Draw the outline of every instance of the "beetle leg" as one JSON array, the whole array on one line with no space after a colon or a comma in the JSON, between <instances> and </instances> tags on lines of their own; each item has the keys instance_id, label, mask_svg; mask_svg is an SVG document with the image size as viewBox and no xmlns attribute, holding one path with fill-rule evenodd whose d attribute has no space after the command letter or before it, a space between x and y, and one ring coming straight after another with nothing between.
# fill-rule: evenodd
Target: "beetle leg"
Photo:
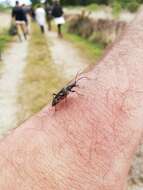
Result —
<instances>
[{"instance_id":1,"label":"beetle leg","mask_svg":"<svg viewBox=\"0 0 143 190\"><path fill-rule=\"evenodd\" d=\"M84 96L84 95L79 93L79 92L72 90L71 91L71 92L75 92L76 94L80 96Z\"/></svg>"},{"instance_id":2,"label":"beetle leg","mask_svg":"<svg viewBox=\"0 0 143 190\"><path fill-rule=\"evenodd\" d=\"M57 111L56 106L55 104L55 113Z\"/></svg>"},{"instance_id":3,"label":"beetle leg","mask_svg":"<svg viewBox=\"0 0 143 190\"><path fill-rule=\"evenodd\" d=\"M75 92L77 91L71 90L69 91L74 92Z\"/></svg>"},{"instance_id":4,"label":"beetle leg","mask_svg":"<svg viewBox=\"0 0 143 190\"><path fill-rule=\"evenodd\" d=\"M67 95L65 98L65 103L67 103Z\"/></svg>"},{"instance_id":5,"label":"beetle leg","mask_svg":"<svg viewBox=\"0 0 143 190\"><path fill-rule=\"evenodd\" d=\"M58 94L54 93L53 93L54 96Z\"/></svg>"}]
</instances>

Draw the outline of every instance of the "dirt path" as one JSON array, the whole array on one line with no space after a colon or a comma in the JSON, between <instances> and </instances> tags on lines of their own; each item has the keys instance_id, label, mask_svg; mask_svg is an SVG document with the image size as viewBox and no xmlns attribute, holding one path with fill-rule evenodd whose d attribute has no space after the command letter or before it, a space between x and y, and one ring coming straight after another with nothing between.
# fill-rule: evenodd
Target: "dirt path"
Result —
<instances>
[{"instance_id":1,"label":"dirt path","mask_svg":"<svg viewBox=\"0 0 143 190\"><path fill-rule=\"evenodd\" d=\"M25 61L27 53L27 42L16 42L12 44L11 44L10 48L4 53L2 62L0 62L0 65L2 65L2 67L0 70L0 135L4 134L5 133L10 129L16 126L16 118L18 109L17 100L18 93L18 89L23 72L26 63ZM7 28L9 27L11 19L10 17L10 13L0 13L0 29Z\"/></svg>"},{"instance_id":2,"label":"dirt path","mask_svg":"<svg viewBox=\"0 0 143 190\"><path fill-rule=\"evenodd\" d=\"M26 59L27 51L27 42L16 42L12 44L11 48L7 51L3 57L3 63L2 72L0 78L0 134L4 134L7 130L16 126L16 117L18 109L17 103L18 87L20 83L21 77L22 79L23 70L26 64L25 59Z\"/></svg>"},{"instance_id":3,"label":"dirt path","mask_svg":"<svg viewBox=\"0 0 143 190\"><path fill-rule=\"evenodd\" d=\"M64 75L64 79L65 78L68 80L75 77L76 74L81 72L84 68L86 68L89 62L89 61L82 57L82 56L78 49L75 48L71 43L66 41L63 39L58 38L56 33L52 32L48 32L47 34L48 38L49 39L51 44L50 45L50 49L53 61L56 65L60 66L61 70Z\"/></svg>"}]
</instances>

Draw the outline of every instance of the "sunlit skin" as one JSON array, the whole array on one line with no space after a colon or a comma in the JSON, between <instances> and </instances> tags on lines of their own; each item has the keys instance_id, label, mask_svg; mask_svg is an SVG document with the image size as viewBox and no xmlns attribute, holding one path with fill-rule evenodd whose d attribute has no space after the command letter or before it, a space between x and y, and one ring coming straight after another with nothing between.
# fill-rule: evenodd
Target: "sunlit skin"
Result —
<instances>
[{"instance_id":1,"label":"sunlit skin","mask_svg":"<svg viewBox=\"0 0 143 190\"><path fill-rule=\"evenodd\" d=\"M126 189L126 181L133 156L141 139L143 130L143 81L143 25L143 12L140 12L135 21L130 25L121 38L107 53L99 64L90 71L83 75L91 79L89 80L80 80L78 84L80 88L74 88L80 93L85 95L81 97L71 92L67 98L67 102L62 101L57 106L57 111L55 112L54 108L48 106L17 129L11 132L9 136L1 140L0 149L0 189L5 190L74 190L122 190Z\"/></svg>"}]
</instances>

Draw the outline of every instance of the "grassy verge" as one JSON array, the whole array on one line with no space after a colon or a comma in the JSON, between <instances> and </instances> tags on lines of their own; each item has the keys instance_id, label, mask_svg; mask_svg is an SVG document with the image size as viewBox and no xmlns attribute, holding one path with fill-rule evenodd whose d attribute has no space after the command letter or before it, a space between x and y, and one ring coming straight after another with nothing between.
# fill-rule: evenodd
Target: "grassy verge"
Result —
<instances>
[{"instance_id":1,"label":"grassy verge","mask_svg":"<svg viewBox=\"0 0 143 190\"><path fill-rule=\"evenodd\" d=\"M67 32L68 27L67 23L63 28L64 35L66 39L70 41L81 51L82 54L82 56L84 51L84 56L88 58L89 59L91 63L95 63L103 54L105 48L103 44L99 43L95 43L91 42L88 40L75 34L72 34Z\"/></svg>"},{"instance_id":2,"label":"grassy verge","mask_svg":"<svg viewBox=\"0 0 143 190\"><path fill-rule=\"evenodd\" d=\"M3 52L8 46L12 40L13 39L12 36L11 37L8 33L8 30L6 29L4 29L0 31L0 73L1 75L1 70L3 66L2 60L2 56Z\"/></svg>"},{"instance_id":3,"label":"grassy verge","mask_svg":"<svg viewBox=\"0 0 143 190\"><path fill-rule=\"evenodd\" d=\"M57 67L53 64L52 63L51 57L48 46L49 46L48 41L45 36L41 33L39 28L36 24L32 24L31 38L29 43L29 47L27 61L28 61L27 65L25 69L25 75L23 80L23 84L21 85L19 102L21 106L23 111L22 112L19 116L19 120L22 121L34 113L38 112L38 111L51 101L52 97L52 95L56 90L62 86L64 81L61 79L60 72L59 72Z\"/></svg>"},{"instance_id":4,"label":"grassy verge","mask_svg":"<svg viewBox=\"0 0 143 190\"><path fill-rule=\"evenodd\" d=\"M63 7L70 10L77 9L77 10L80 9L85 8L82 6L76 6L68 5L70 6L65 6Z\"/></svg>"},{"instance_id":5,"label":"grassy verge","mask_svg":"<svg viewBox=\"0 0 143 190\"><path fill-rule=\"evenodd\" d=\"M112 12L113 16L116 20L117 17L118 19L121 13L122 9L122 8L119 2L115 1L114 3L113 1L112 8Z\"/></svg>"},{"instance_id":6,"label":"grassy verge","mask_svg":"<svg viewBox=\"0 0 143 190\"><path fill-rule=\"evenodd\" d=\"M100 10L105 6L98 5L95 3L93 4L91 4L85 7L86 10L91 11L96 11Z\"/></svg>"},{"instance_id":7,"label":"grassy verge","mask_svg":"<svg viewBox=\"0 0 143 190\"><path fill-rule=\"evenodd\" d=\"M0 31L0 52L1 52L7 47L8 43L12 40L12 36L9 35L7 29L2 29L4 30Z\"/></svg>"},{"instance_id":8,"label":"grassy verge","mask_svg":"<svg viewBox=\"0 0 143 190\"><path fill-rule=\"evenodd\" d=\"M9 7L3 6L5 5L0 4L0 12L9 12L11 8Z\"/></svg>"},{"instance_id":9,"label":"grassy verge","mask_svg":"<svg viewBox=\"0 0 143 190\"><path fill-rule=\"evenodd\" d=\"M66 6L65 8L69 9L70 10L83 10L92 11L96 11L101 9L105 6L98 5L95 3L85 6Z\"/></svg>"}]
</instances>

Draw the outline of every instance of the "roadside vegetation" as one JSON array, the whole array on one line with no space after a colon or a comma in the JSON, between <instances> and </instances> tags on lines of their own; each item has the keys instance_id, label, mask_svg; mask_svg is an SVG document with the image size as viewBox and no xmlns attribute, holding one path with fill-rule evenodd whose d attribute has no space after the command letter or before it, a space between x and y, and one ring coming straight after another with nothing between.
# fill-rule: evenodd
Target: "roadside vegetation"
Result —
<instances>
[{"instance_id":1,"label":"roadside vegetation","mask_svg":"<svg viewBox=\"0 0 143 190\"><path fill-rule=\"evenodd\" d=\"M52 63L50 52L48 46L49 46L49 42L47 40L46 36L42 35L40 31L38 26L34 23L32 25L31 37L29 41L29 47L27 61L28 63L25 69L25 75L20 90L19 88L20 93L19 102L22 111L18 117L21 117L17 120L22 121L31 115L37 112L43 108L46 104L50 102L53 96L54 91L55 92L62 87L65 81L64 81L62 76L61 75L60 70L53 64Z\"/></svg>"},{"instance_id":2,"label":"roadside vegetation","mask_svg":"<svg viewBox=\"0 0 143 190\"><path fill-rule=\"evenodd\" d=\"M136 12L140 6L143 2L143 0L131 0L133 1L129 0L61 0L62 4L68 6L80 6L84 7L89 10L91 11L95 11L97 10L104 5L104 6L108 6L112 8L114 13L117 11L117 15L118 13L121 9L129 10L128 11L132 12Z\"/></svg>"},{"instance_id":3,"label":"roadside vegetation","mask_svg":"<svg viewBox=\"0 0 143 190\"><path fill-rule=\"evenodd\" d=\"M73 9L82 10L80 9L87 11L94 11L101 10L104 6L105 8L104 4L103 6L93 3L95 4L91 4L86 6L79 6L81 5L74 6L70 5L66 5L65 8L69 9Z\"/></svg>"},{"instance_id":4,"label":"roadside vegetation","mask_svg":"<svg viewBox=\"0 0 143 190\"><path fill-rule=\"evenodd\" d=\"M8 46L9 42L11 42L12 38L9 34L7 29L4 29L0 31L0 58L1 60L1 55L5 48Z\"/></svg>"},{"instance_id":5,"label":"roadside vegetation","mask_svg":"<svg viewBox=\"0 0 143 190\"><path fill-rule=\"evenodd\" d=\"M136 12L140 6L142 3L143 5L143 0L60 0L61 4L65 6L70 8L71 10L72 6L74 8L78 7L79 8L85 8L85 9L90 11L94 11L98 10L104 6L112 7L114 15L119 14L120 10L127 10L131 12ZM33 7L36 4L40 3L40 0L31 0ZM48 0L49 3L52 3L52 0Z\"/></svg>"},{"instance_id":6,"label":"roadside vegetation","mask_svg":"<svg viewBox=\"0 0 143 190\"><path fill-rule=\"evenodd\" d=\"M95 3L93 4L88 5L84 8L86 8L86 10L92 11L96 11L102 9L103 6L98 5L98 4Z\"/></svg>"},{"instance_id":7,"label":"roadside vegetation","mask_svg":"<svg viewBox=\"0 0 143 190\"><path fill-rule=\"evenodd\" d=\"M2 4L0 4L0 12L5 12L10 10L10 7L8 6L6 6Z\"/></svg>"},{"instance_id":8,"label":"roadside vegetation","mask_svg":"<svg viewBox=\"0 0 143 190\"><path fill-rule=\"evenodd\" d=\"M82 56L86 56L85 57L89 59L91 64L95 64L98 59L102 56L105 48L104 44L99 42L94 43L84 38L79 35L77 35L73 33L69 33L68 30L69 27L68 24L66 24L63 29L64 33L64 38L69 41L73 43L80 51L82 54ZM83 54L84 51L84 55Z\"/></svg>"},{"instance_id":9,"label":"roadside vegetation","mask_svg":"<svg viewBox=\"0 0 143 190\"><path fill-rule=\"evenodd\" d=\"M90 18L85 14L83 14L79 15L75 15L74 17L70 18L66 25L64 27L65 38L73 42L81 51L85 53L83 54L87 56L91 59L89 60L94 60L93 64L94 62L95 64L95 60L98 60L103 54L105 48L116 40L117 37L120 36L126 25L126 23L122 21L103 19L94 20Z\"/></svg>"},{"instance_id":10,"label":"roadside vegetation","mask_svg":"<svg viewBox=\"0 0 143 190\"><path fill-rule=\"evenodd\" d=\"M7 46L10 41L12 40L12 36L9 35L9 32L7 28L0 28L0 57L1 59L1 54ZM7 6L2 5L4 4L0 4L0 13L4 13L8 11L9 11L9 7Z\"/></svg>"}]
</instances>

